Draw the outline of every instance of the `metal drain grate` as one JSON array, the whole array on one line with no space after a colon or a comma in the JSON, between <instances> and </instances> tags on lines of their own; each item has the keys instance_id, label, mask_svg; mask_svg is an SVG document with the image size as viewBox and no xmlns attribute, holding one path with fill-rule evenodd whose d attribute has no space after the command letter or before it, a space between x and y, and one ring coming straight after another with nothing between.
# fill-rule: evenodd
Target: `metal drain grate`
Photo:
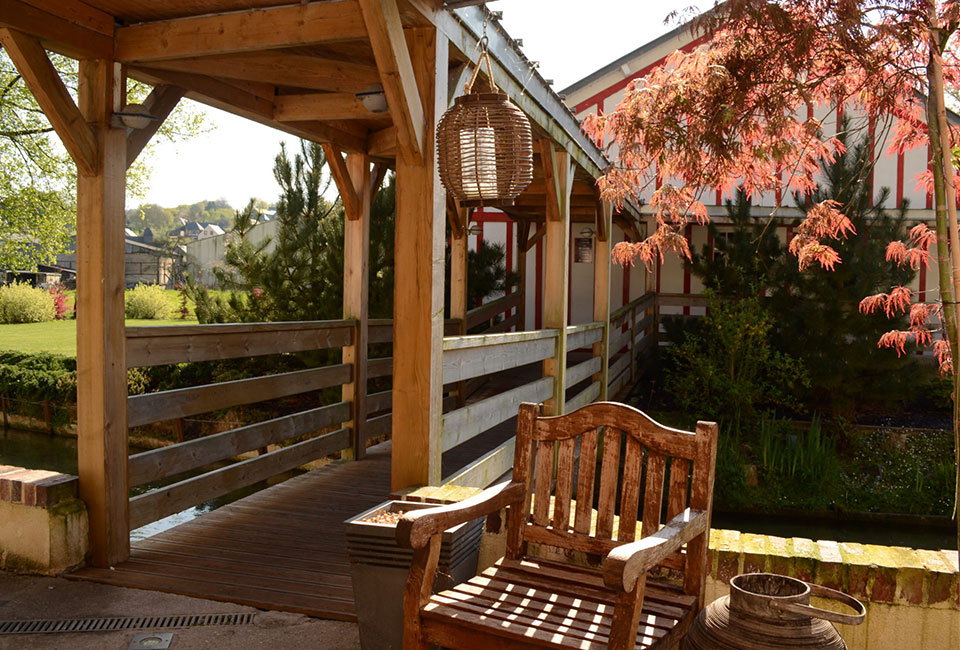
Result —
<instances>
[{"instance_id":1,"label":"metal drain grate","mask_svg":"<svg viewBox=\"0 0 960 650\"><path fill-rule=\"evenodd\" d=\"M173 616L97 618L44 620L0 621L0 635L23 634L100 632L169 628L184 628L198 626L227 626L252 624L257 613L239 613L234 614L183 615Z\"/></svg>"}]
</instances>

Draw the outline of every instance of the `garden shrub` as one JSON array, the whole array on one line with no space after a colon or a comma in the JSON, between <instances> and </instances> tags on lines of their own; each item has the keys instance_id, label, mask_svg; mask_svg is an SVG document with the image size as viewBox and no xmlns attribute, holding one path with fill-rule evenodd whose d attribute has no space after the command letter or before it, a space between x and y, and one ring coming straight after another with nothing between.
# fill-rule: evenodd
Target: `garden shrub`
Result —
<instances>
[{"instance_id":1,"label":"garden shrub","mask_svg":"<svg viewBox=\"0 0 960 650\"><path fill-rule=\"evenodd\" d=\"M773 322L757 298L725 301L717 299L708 292L709 310L696 329L688 331L683 342L669 350L670 365L665 380L666 389L680 408L701 418L710 418L729 423L738 429L742 420L771 407L800 412L802 407L795 397L798 388L806 385L807 379L802 364L791 356L775 351L768 341Z\"/></svg>"},{"instance_id":2,"label":"garden shrub","mask_svg":"<svg viewBox=\"0 0 960 650\"><path fill-rule=\"evenodd\" d=\"M53 297L43 289L32 287L25 283L15 282L0 288L0 323L33 323L53 320L56 313Z\"/></svg>"},{"instance_id":3,"label":"garden shrub","mask_svg":"<svg viewBox=\"0 0 960 650\"><path fill-rule=\"evenodd\" d=\"M169 318L171 311L171 304L163 287L159 285L138 284L127 294L125 312L127 318L136 319L162 320Z\"/></svg>"},{"instance_id":4,"label":"garden shrub","mask_svg":"<svg viewBox=\"0 0 960 650\"><path fill-rule=\"evenodd\" d=\"M54 306L54 318L57 320L62 320L67 318L70 311L67 304L68 300L66 290L63 284L58 283L49 286L48 291L53 300Z\"/></svg>"}]
</instances>

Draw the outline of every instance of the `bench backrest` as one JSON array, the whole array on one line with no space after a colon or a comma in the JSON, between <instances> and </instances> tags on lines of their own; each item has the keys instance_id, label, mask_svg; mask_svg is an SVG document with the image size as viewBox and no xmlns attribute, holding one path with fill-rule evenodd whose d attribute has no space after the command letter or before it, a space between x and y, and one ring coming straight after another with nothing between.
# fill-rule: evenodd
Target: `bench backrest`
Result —
<instances>
[{"instance_id":1,"label":"bench backrest","mask_svg":"<svg viewBox=\"0 0 960 650\"><path fill-rule=\"evenodd\" d=\"M528 542L604 556L612 547L635 540L637 522L642 523L641 536L651 535L664 523L687 508L711 511L717 425L700 421L694 433L662 426L637 409L618 403L603 402L587 405L569 414L555 417L540 416L538 405L526 403L520 406L513 478L527 485L525 506L509 515L507 556L514 560L525 556ZM683 568L683 562L675 555L674 568ZM619 527L615 529L615 514L619 514Z\"/></svg>"}]
</instances>

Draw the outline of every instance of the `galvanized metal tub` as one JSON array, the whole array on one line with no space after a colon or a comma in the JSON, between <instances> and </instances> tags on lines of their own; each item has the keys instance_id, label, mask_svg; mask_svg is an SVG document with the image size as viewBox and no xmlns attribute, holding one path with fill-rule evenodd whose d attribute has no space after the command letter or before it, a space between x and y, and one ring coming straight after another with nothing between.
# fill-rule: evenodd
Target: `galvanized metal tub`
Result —
<instances>
[{"instance_id":1,"label":"galvanized metal tub","mask_svg":"<svg viewBox=\"0 0 960 650\"><path fill-rule=\"evenodd\" d=\"M762 573L737 575L730 583L730 595L716 600L699 613L681 644L682 650L783 650L791 648L834 650L846 650L846 644L832 623L861 624L865 618L865 608L859 601L843 593L786 576ZM838 601L854 609L858 613L852 615L816 608L810 605L811 595Z\"/></svg>"}]
</instances>

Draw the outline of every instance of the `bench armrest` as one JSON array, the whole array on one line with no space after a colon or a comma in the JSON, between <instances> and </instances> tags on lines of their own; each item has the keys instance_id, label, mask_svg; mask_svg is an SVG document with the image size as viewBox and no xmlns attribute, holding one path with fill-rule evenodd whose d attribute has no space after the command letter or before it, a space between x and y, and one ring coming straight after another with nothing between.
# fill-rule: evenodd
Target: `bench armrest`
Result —
<instances>
[{"instance_id":1,"label":"bench armrest","mask_svg":"<svg viewBox=\"0 0 960 650\"><path fill-rule=\"evenodd\" d=\"M525 494L525 485L519 482L505 481L461 502L434 508L415 510L405 513L398 523L396 530L396 540L401 547L417 549L426 545L431 537L452 527L498 511L507 506L521 503Z\"/></svg>"},{"instance_id":2,"label":"bench armrest","mask_svg":"<svg viewBox=\"0 0 960 650\"><path fill-rule=\"evenodd\" d=\"M698 535L706 532L709 524L708 512L687 508L668 522L662 529L637 541L618 546L610 551L604 560L602 570L605 584L612 589L628 592L633 590L639 577Z\"/></svg>"}]
</instances>

